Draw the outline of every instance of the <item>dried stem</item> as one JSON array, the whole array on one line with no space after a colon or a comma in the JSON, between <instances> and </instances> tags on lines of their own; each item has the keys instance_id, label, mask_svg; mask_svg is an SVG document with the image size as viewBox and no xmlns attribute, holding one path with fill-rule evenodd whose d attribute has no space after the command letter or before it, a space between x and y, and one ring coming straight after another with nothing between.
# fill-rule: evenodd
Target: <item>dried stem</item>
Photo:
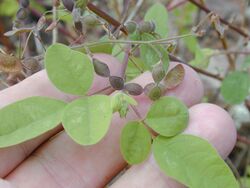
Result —
<instances>
[{"instance_id":1,"label":"dried stem","mask_svg":"<svg viewBox=\"0 0 250 188\"><path fill-rule=\"evenodd\" d=\"M247 38L249 38L249 35L239 28L231 24L227 21L221 18L219 18L221 22L222 23L226 25L231 29L235 31L241 35ZM205 12L208 13L212 12L211 10L201 4L194 0L187 0L198 7Z\"/></svg>"},{"instance_id":2,"label":"dried stem","mask_svg":"<svg viewBox=\"0 0 250 188\"><path fill-rule=\"evenodd\" d=\"M87 4L88 9L95 13L96 14L100 17L107 21L107 22L111 24L115 27L117 28L121 26L122 25L121 29L120 30L126 35L128 35L128 31L127 30L120 22L116 20L112 17L110 16L106 13L93 4L92 3L88 3L88 6Z\"/></svg>"}]
</instances>

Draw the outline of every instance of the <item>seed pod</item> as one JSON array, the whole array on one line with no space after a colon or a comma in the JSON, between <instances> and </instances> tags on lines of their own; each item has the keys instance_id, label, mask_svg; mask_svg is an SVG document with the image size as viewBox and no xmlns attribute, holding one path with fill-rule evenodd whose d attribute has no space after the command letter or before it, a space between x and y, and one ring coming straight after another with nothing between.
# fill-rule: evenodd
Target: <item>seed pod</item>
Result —
<instances>
[{"instance_id":1,"label":"seed pod","mask_svg":"<svg viewBox=\"0 0 250 188\"><path fill-rule=\"evenodd\" d=\"M115 76L110 76L109 79L110 83L113 88L113 89L118 90L122 90L124 87L124 82L123 78Z\"/></svg>"},{"instance_id":2,"label":"seed pod","mask_svg":"<svg viewBox=\"0 0 250 188\"><path fill-rule=\"evenodd\" d=\"M131 95L138 96L136 95L141 95L143 93L143 89L142 86L136 83L127 83L124 87L125 90L128 91L129 94Z\"/></svg>"},{"instance_id":3,"label":"seed pod","mask_svg":"<svg viewBox=\"0 0 250 188\"><path fill-rule=\"evenodd\" d=\"M23 60L23 63L26 69L26 72L31 75L32 74L33 74L41 70L42 68L38 60L32 57L28 58L27 58Z\"/></svg>"},{"instance_id":4,"label":"seed pod","mask_svg":"<svg viewBox=\"0 0 250 188\"><path fill-rule=\"evenodd\" d=\"M154 32L156 27L154 22L152 21L145 21L147 22L143 22L139 25L138 30L140 33L150 33Z\"/></svg>"},{"instance_id":5,"label":"seed pod","mask_svg":"<svg viewBox=\"0 0 250 188\"><path fill-rule=\"evenodd\" d=\"M16 14L17 19L19 20L23 20L27 18L28 14L27 10L24 8L19 8L19 9Z\"/></svg>"},{"instance_id":6,"label":"seed pod","mask_svg":"<svg viewBox=\"0 0 250 188\"><path fill-rule=\"evenodd\" d=\"M64 6L67 10L71 12L73 10L74 4L73 0L62 0L62 2Z\"/></svg>"},{"instance_id":7,"label":"seed pod","mask_svg":"<svg viewBox=\"0 0 250 188\"><path fill-rule=\"evenodd\" d=\"M84 25L90 27L94 27L98 25L100 25L100 21L95 16L91 15L88 15L84 17L83 16L82 21Z\"/></svg>"},{"instance_id":8,"label":"seed pod","mask_svg":"<svg viewBox=\"0 0 250 188\"><path fill-rule=\"evenodd\" d=\"M45 32L49 32L56 28L58 22L56 21L52 22L45 30Z\"/></svg>"},{"instance_id":9,"label":"seed pod","mask_svg":"<svg viewBox=\"0 0 250 188\"><path fill-rule=\"evenodd\" d=\"M133 21L130 21L126 23L125 26L128 31L129 34L131 34L135 32L137 28L137 23Z\"/></svg>"},{"instance_id":10,"label":"seed pod","mask_svg":"<svg viewBox=\"0 0 250 188\"><path fill-rule=\"evenodd\" d=\"M155 82L158 83L164 78L166 73L165 74L165 70L164 70L162 61L159 61L158 63L153 66L152 72L152 76Z\"/></svg>"},{"instance_id":11,"label":"seed pod","mask_svg":"<svg viewBox=\"0 0 250 188\"><path fill-rule=\"evenodd\" d=\"M172 89L176 87L181 84L184 78L185 74L185 70L183 66L183 65L180 64L171 69L165 77L163 81L164 85L165 85L166 89Z\"/></svg>"},{"instance_id":12,"label":"seed pod","mask_svg":"<svg viewBox=\"0 0 250 188\"><path fill-rule=\"evenodd\" d=\"M43 16L41 16L37 23L36 27L38 31L42 30L44 27L46 23L46 18L43 14Z\"/></svg>"},{"instance_id":13,"label":"seed pod","mask_svg":"<svg viewBox=\"0 0 250 188\"><path fill-rule=\"evenodd\" d=\"M146 85L144 89L144 94L150 98L150 99L154 101L158 99L162 96L163 92L162 87L154 83L149 83L151 84Z\"/></svg>"},{"instance_id":14,"label":"seed pod","mask_svg":"<svg viewBox=\"0 0 250 188\"><path fill-rule=\"evenodd\" d=\"M9 73L21 72L22 70L22 66L20 61L17 57L11 56L7 54L4 54L0 53L0 71L4 72Z\"/></svg>"},{"instance_id":15,"label":"seed pod","mask_svg":"<svg viewBox=\"0 0 250 188\"><path fill-rule=\"evenodd\" d=\"M19 2L21 7L26 8L28 8L30 3L30 1L28 0L20 0Z\"/></svg>"},{"instance_id":16,"label":"seed pod","mask_svg":"<svg viewBox=\"0 0 250 188\"><path fill-rule=\"evenodd\" d=\"M110 75L110 70L108 66L104 63L101 62L97 60L93 60L94 69L97 75L104 77L109 77Z\"/></svg>"}]
</instances>

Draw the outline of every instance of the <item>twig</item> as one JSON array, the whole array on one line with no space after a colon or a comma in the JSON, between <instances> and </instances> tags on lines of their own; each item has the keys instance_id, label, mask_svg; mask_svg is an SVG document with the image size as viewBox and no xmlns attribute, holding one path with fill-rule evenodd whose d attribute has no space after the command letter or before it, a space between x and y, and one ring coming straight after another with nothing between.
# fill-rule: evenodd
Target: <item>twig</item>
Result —
<instances>
[{"instance_id":1,"label":"twig","mask_svg":"<svg viewBox=\"0 0 250 188\"><path fill-rule=\"evenodd\" d=\"M127 21L129 21L133 20L133 19L141 7L144 1L145 0L138 0L134 9L130 14L128 18L127 17Z\"/></svg>"},{"instance_id":2,"label":"twig","mask_svg":"<svg viewBox=\"0 0 250 188\"><path fill-rule=\"evenodd\" d=\"M125 75L129 60L130 53L131 45L129 45L125 48L124 53L125 51L125 56L124 57L122 66L121 71L121 77L124 78L125 78Z\"/></svg>"},{"instance_id":3,"label":"twig","mask_svg":"<svg viewBox=\"0 0 250 188\"><path fill-rule=\"evenodd\" d=\"M126 35L128 35L128 31L127 30L120 22L116 20L112 17L110 16L106 13L93 4L89 2L87 6L89 10L90 10L96 14L100 17L102 18L117 28L121 26L122 25L121 29L120 30Z\"/></svg>"},{"instance_id":4,"label":"twig","mask_svg":"<svg viewBox=\"0 0 250 188\"><path fill-rule=\"evenodd\" d=\"M174 10L175 9L180 6L185 5L183 4L187 3L187 0L183 0L181 1L180 1L177 3L173 5L171 3L167 6L167 10L170 11Z\"/></svg>"},{"instance_id":5,"label":"twig","mask_svg":"<svg viewBox=\"0 0 250 188\"><path fill-rule=\"evenodd\" d=\"M227 163L230 167L237 179L241 187L243 186L241 181L241 177L238 171L231 160L227 157L226 160Z\"/></svg>"},{"instance_id":6,"label":"twig","mask_svg":"<svg viewBox=\"0 0 250 188\"><path fill-rule=\"evenodd\" d=\"M193 66L186 63L182 60L170 54L169 53L169 57L171 61L176 61L187 65L194 69L195 71L206 76L216 79L220 81L221 81L224 79L218 75L214 74L204 70L198 68Z\"/></svg>"},{"instance_id":7,"label":"twig","mask_svg":"<svg viewBox=\"0 0 250 188\"><path fill-rule=\"evenodd\" d=\"M227 21L223 19L221 17L219 18L222 23L226 25L231 29L235 31L241 35L247 38L249 38L249 35L239 28L231 24ZM204 6L194 0L187 0L198 7L205 12L208 13L212 12L211 10Z\"/></svg>"},{"instance_id":8,"label":"twig","mask_svg":"<svg viewBox=\"0 0 250 188\"><path fill-rule=\"evenodd\" d=\"M242 136L238 134L237 136L237 140L240 142L244 143L248 145L250 145L250 141L247 137L243 136Z\"/></svg>"}]
</instances>

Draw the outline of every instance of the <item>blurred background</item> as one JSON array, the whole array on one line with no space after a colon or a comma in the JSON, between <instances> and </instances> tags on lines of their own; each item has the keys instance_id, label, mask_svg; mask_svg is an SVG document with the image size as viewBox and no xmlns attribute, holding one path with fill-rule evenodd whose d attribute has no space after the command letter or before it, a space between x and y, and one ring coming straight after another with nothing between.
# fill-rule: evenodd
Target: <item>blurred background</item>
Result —
<instances>
[{"instance_id":1,"label":"blurred background","mask_svg":"<svg viewBox=\"0 0 250 188\"><path fill-rule=\"evenodd\" d=\"M250 75L250 0L162 0L161 3L165 6L168 13L168 23L169 37L183 35L192 31L202 36L198 37L187 37L173 42L172 46L167 49L174 57L187 63L195 69L201 77L205 87L205 95L202 102L208 102L216 104L227 110L235 121L235 125L238 131L238 141L232 153L226 161L232 169L235 175L240 182L242 187L250 188ZM90 27L80 27L81 33L75 21L75 15L64 8L63 4L56 0L30 0L29 6L21 5L19 1L13 0L0 0L0 90L15 84L43 69L43 55L46 48L55 40L70 45L75 45L108 37L108 32L113 30L110 23L95 15L105 25L95 24ZM133 20L139 23L143 20L146 11L158 1L144 0L104 0L94 1L92 3L108 14L122 24L127 20ZM130 67L127 73L130 79L141 73ZM111 49L104 52L115 54L115 49ZM82 14L94 14L90 11ZM140 59L137 64L141 64Z\"/></svg>"}]
</instances>

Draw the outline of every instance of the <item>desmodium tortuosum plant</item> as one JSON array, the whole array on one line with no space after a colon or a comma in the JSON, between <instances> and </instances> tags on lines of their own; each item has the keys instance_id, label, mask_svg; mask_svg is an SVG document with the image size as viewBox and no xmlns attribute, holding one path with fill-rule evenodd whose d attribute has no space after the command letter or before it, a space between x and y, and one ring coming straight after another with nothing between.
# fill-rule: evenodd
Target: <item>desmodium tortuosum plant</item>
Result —
<instances>
[{"instance_id":1,"label":"desmodium tortuosum plant","mask_svg":"<svg viewBox=\"0 0 250 188\"><path fill-rule=\"evenodd\" d=\"M65 93L75 95L77 99L69 103L55 99L34 96L9 105L0 110L0 148L13 146L39 136L61 124L68 135L78 144L85 146L94 145L101 141L109 130L112 118L114 113L119 113L121 118L125 118L129 110L133 111L139 118L126 124L121 132L120 143L120 150L127 163L131 165L141 163L147 159L152 151L155 159L161 170L167 175L192 188L237 188L238 184L232 172L216 151L207 141L195 136L182 134L189 121L189 114L188 109L178 98L162 96L165 92L179 86L184 79L185 69L181 64L177 65L169 70L169 51L171 51L171 41L176 38L165 38L169 32L166 24L168 20L168 16L164 6L156 3L146 14L144 22L138 24L134 22L126 23L129 40L101 39L100 41L72 47L57 43L50 46L46 51L44 58L46 71L50 80L56 88ZM100 52L108 52L109 50L119 58L125 56L124 67L120 75L113 75L107 65L91 53ZM86 95L92 86L95 74L109 81L109 87L116 91L115 95L108 96L97 93L90 96ZM132 75L128 74L132 62L142 71L150 70L152 74L153 81L144 87L136 83L128 82L127 76L132 79L139 74ZM79 31L82 27L81 23L91 25L93 19L89 17L82 18L78 11L83 9L88 1L79 1L73 6L63 1L67 8L75 17L75 25ZM145 117L139 115L136 108L137 102L132 96L142 95L143 93L153 101ZM137 48L143 63L138 64L135 56L129 57ZM121 48L126 48L129 53L125 53Z\"/></svg>"}]
</instances>

